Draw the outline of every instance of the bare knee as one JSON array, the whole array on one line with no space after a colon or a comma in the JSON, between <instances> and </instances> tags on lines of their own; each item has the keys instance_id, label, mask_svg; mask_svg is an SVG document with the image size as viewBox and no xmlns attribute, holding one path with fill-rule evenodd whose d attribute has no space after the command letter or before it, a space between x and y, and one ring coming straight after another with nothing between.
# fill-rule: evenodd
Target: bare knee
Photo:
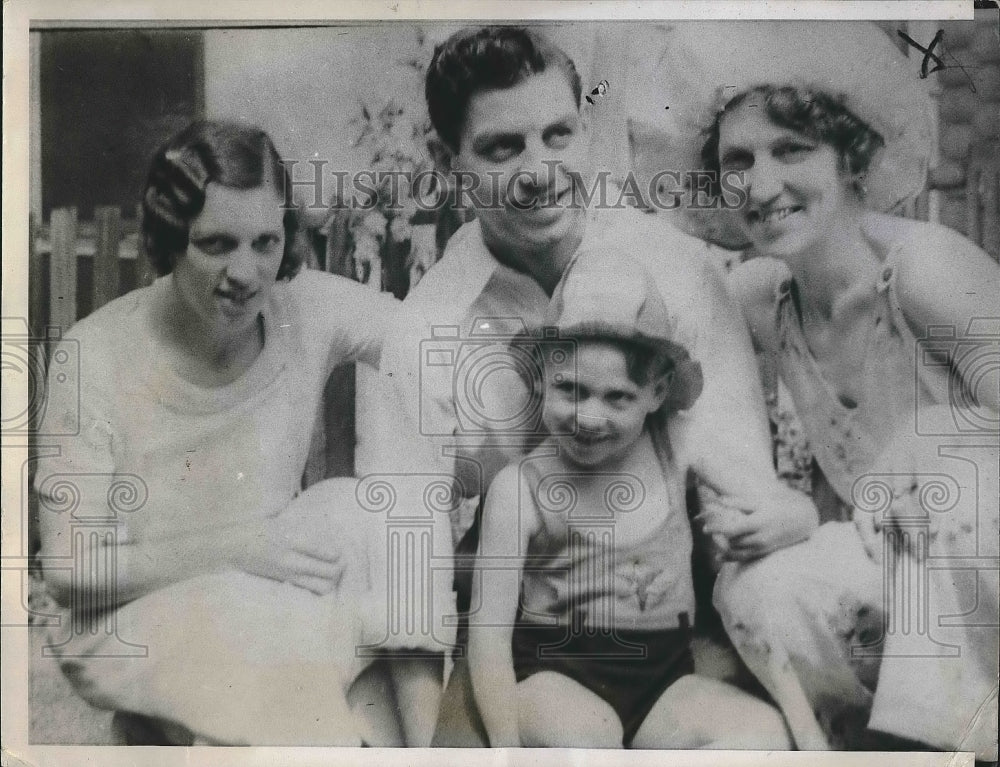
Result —
<instances>
[{"instance_id":1,"label":"bare knee","mask_svg":"<svg viewBox=\"0 0 1000 767\"><path fill-rule=\"evenodd\" d=\"M575 681L555 672L540 672L519 683L517 687L518 721L522 747L537 747L622 748L623 726L614 709L604 700Z\"/></svg>"},{"instance_id":2,"label":"bare knee","mask_svg":"<svg viewBox=\"0 0 1000 767\"><path fill-rule=\"evenodd\" d=\"M712 679L695 675L688 675L680 679L665 692L642 725L632 744L638 748L700 748L789 749L792 745L784 720L779 711L764 701L731 685Z\"/></svg>"}]
</instances>

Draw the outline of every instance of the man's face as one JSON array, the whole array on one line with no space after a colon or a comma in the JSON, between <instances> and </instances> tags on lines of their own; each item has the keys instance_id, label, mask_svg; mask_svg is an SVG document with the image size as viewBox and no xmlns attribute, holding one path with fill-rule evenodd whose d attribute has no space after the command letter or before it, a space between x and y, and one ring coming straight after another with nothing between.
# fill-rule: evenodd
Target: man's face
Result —
<instances>
[{"instance_id":1,"label":"man's face","mask_svg":"<svg viewBox=\"0 0 1000 767\"><path fill-rule=\"evenodd\" d=\"M515 253L544 252L562 241L582 223L583 210L571 208L573 179L584 171L588 144L587 130L566 75L555 66L531 76L510 88L477 92L470 99L461 132L458 152L453 156L453 171L470 174L462 183L467 187L478 178L479 188L472 196L488 242L492 247Z\"/></svg>"}]
</instances>

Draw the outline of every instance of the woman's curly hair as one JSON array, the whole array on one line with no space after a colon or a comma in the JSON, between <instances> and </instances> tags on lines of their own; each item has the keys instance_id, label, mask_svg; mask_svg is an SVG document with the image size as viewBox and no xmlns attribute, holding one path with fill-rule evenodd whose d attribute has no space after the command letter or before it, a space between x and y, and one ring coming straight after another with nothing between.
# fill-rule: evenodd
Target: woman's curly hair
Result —
<instances>
[{"instance_id":1,"label":"woman's curly hair","mask_svg":"<svg viewBox=\"0 0 1000 767\"><path fill-rule=\"evenodd\" d=\"M285 237L284 252L277 276L279 280L292 278L302 266L303 255L297 244L299 221L297 210L286 198L286 191L291 189L286 171L271 138L259 127L242 123L213 120L200 120L194 122L167 142L152 158L142 198L142 236L146 252L157 272L164 276L172 271L176 257L187 250L190 223L204 208L206 186L211 182L238 189L253 189L270 182L279 200L285 200L283 222Z\"/></svg>"},{"instance_id":2,"label":"woman's curly hair","mask_svg":"<svg viewBox=\"0 0 1000 767\"><path fill-rule=\"evenodd\" d=\"M833 147L839 158L841 171L854 178L856 191L863 193L863 178L876 154L886 144L881 134L851 112L840 99L823 92L805 91L789 86L761 86L734 96L716 116L711 126L705 131L706 139L701 151L703 167L714 172L714 178L719 179L720 163L718 154L721 122L725 114L745 102L751 95L760 97L764 111L774 124ZM717 181L713 192L719 192Z\"/></svg>"}]
</instances>

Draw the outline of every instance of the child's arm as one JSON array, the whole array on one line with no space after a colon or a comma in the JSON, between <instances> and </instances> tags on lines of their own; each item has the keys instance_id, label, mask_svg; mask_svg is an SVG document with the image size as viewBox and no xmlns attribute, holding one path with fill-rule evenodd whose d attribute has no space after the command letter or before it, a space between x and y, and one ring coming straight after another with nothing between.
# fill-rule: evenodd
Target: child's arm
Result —
<instances>
[{"instance_id":1,"label":"child's arm","mask_svg":"<svg viewBox=\"0 0 1000 767\"><path fill-rule=\"evenodd\" d=\"M469 639L470 667L474 693L492 747L520 747L517 716L516 688L511 641L520 593L522 567L528 543L537 526L534 509L520 509L519 477L517 465L510 465L499 473L491 485L484 506L479 555L473 580L473 593L482 596L479 610L470 616ZM484 566L483 557L491 558L490 567Z\"/></svg>"}]
</instances>

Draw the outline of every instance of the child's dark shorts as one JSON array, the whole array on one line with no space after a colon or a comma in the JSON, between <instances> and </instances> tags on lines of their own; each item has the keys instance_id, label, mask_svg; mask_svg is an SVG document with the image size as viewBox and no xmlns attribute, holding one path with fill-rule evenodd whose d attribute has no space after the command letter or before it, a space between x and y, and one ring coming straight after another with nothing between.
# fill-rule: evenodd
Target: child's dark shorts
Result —
<instances>
[{"instance_id":1,"label":"child's dark shorts","mask_svg":"<svg viewBox=\"0 0 1000 767\"><path fill-rule=\"evenodd\" d=\"M628 746L645 719L665 690L681 677L695 672L690 646L691 629L684 627L670 630L648 631L630 631L618 630L612 635L606 632L580 633L568 639L569 629L565 627L541 627L522 624L515 627L512 638L515 677L518 683L541 671L551 671L565 675L598 695L615 709L623 726L623 745ZM645 657L637 657L635 645L645 648Z\"/></svg>"}]
</instances>

